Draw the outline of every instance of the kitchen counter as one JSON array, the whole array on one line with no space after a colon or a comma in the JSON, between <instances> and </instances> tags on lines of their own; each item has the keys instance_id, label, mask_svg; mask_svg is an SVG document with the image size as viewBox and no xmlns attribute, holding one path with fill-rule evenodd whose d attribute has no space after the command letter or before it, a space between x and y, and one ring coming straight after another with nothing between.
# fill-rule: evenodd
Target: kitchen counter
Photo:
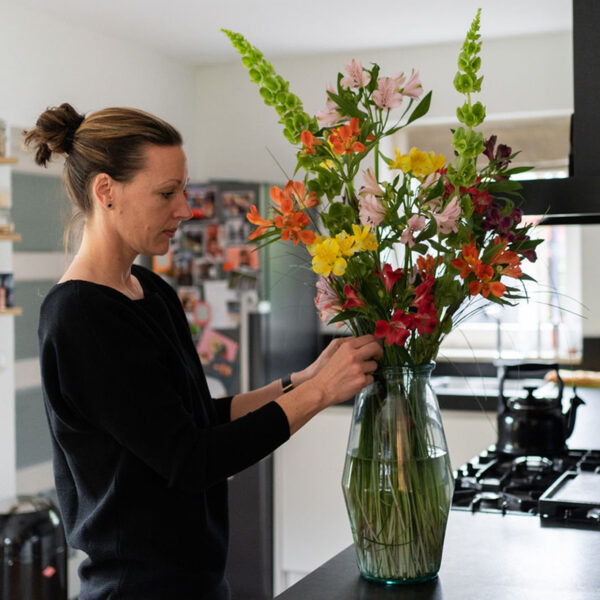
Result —
<instances>
[{"instance_id":1,"label":"kitchen counter","mask_svg":"<svg viewBox=\"0 0 600 600\"><path fill-rule=\"evenodd\" d=\"M450 514L441 569L438 578L429 582L413 585L384 586L366 581L359 575L353 545L346 549L278 596L276 600L385 600L400 598L404 600L540 600L600 600L600 570L597 564L600 553L600 530L542 525L539 516L511 514L504 516L498 514L452 510ZM569 447L580 449L600 449L600 389L579 388L578 394L587 403L579 408L574 433L568 441ZM572 394L572 388L565 388L565 408Z\"/></svg>"},{"instance_id":2,"label":"kitchen counter","mask_svg":"<svg viewBox=\"0 0 600 600\"><path fill-rule=\"evenodd\" d=\"M591 600L600 599L600 570L597 565L600 554L600 531L542 526L538 517L527 515L505 515L466 512L453 510L450 514L441 569L436 579L422 584L386 586L369 582L360 577L356 564L354 547L350 546L293 586L278 596L275 600L389 600L396 597L405 600Z\"/></svg>"}]
</instances>

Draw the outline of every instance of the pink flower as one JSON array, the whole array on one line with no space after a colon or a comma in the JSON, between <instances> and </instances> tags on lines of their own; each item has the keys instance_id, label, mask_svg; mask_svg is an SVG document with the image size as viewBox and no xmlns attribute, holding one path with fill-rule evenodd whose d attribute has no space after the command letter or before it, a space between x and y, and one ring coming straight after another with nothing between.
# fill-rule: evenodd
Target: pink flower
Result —
<instances>
[{"instance_id":1,"label":"pink flower","mask_svg":"<svg viewBox=\"0 0 600 600\"><path fill-rule=\"evenodd\" d=\"M338 123L342 119L342 115L338 112L340 107L327 95L328 100L326 102L325 109L316 113L317 121L321 127L332 127ZM331 83L327 87L328 92L336 93L336 92Z\"/></svg>"},{"instance_id":2,"label":"pink flower","mask_svg":"<svg viewBox=\"0 0 600 600\"><path fill-rule=\"evenodd\" d=\"M409 218L407 225L407 227L402 233L400 239L401 243L407 244L411 248L414 246L415 242L413 235L414 232L420 231L424 229L426 225L426 220L424 216L414 215Z\"/></svg>"},{"instance_id":3,"label":"pink flower","mask_svg":"<svg viewBox=\"0 0 600 600\"><path fill-rule=\"evenodd\" d=\"M378 88L373 93L372 98L376 105L383 109L392 109L398 107L402 102L403 96L398 89L398 80L389 77L386 77L378 79Z\"/></svg>"},{"instance_id":4,"label":"pink flower","mask_svg":"<svg viewBox=\"0 0 600 600\"><path fill-rule=\"evenodd\" d=\"M437 224L438 232L443 234L447 234L451 232L457 232L457 221L461 213L461 206L457 199L458 198L453 198L441 213L433 213L432 215Z\"/></svg>"},{"instance_id":5,"label":"pink flower","mask_svg":"<svg viewBox=\"0 0 600 600\"><path fill-rule=\"evenodd\" d=\"M328 279L321 276L316 285L318 292L315 300L315 304L320 318L322 322L326 323L338 313L342 308L337 295L332 288ZM341 322L338 326L342 326Z\"/></svg>"},{"instance_id":6,"label":"pink flower","mask_svg":"<svg viewBox=\"0 0 600 600\"><path fill-rule=\"evenodd\" d=\"M353 88L358 88L366 86L370 80L370 74L364 71L360 60L352 59L345 64L345 69L348 74L348 76L342 78L340 84L344 89Z\"/></svg>"},{"instance_id":7,"label":"pink flower","mask_svg":"<svg viewBox=\"0 0 600 600\"><path fill-rule=\"evenodd\" d=\"M384 220L385 214L385 209L379 199L375 195L368 193L361 195L359 199L359 218L361 225L378 226Z\"/></svg>"},{"instance_id":8,"label":"pink flower","mask_svg":"<svg viewBox=\"0 0 600 600\"><path fill-rule=\"evenodd\" d=\"M412 70L411 75L401 91L403 95L411 98L418 99L423 92L422 84L421 83L418 72Z\"/></svg>"},{"instance_id":9,"label":"pink flower","mask_svg":"<svg viewBox=\"0 0 600 600\"><path fill-rule=\"evenodd\" d=\"M359 192L359 195L367 194L371 194L377 196L383 196L384 192L377 181L377 180L372 169L368 168L364 175L364 185Z\"/></svg>"}]
</instances>

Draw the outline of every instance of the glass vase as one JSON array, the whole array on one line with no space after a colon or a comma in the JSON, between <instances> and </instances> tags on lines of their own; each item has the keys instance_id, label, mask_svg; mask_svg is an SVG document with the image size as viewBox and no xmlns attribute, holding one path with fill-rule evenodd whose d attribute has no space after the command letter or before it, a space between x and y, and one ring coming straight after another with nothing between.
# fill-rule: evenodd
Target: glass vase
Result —
<instances>
[{"instance_id":1,"label":"glass vase","mask_svg":"<svg viewBox=\"0 0 600 600\"><path fill-rule=\"evenodd\" d=\"M389 368L378 374L375 382L361 391L355 401L344 468L342 485L356 550L359 571L367 579L388 584L421 582L434 578L439 570L448 515L454 483L438 402L429 380L435 363L420 366Z\"/></svg>"}]
</instances>

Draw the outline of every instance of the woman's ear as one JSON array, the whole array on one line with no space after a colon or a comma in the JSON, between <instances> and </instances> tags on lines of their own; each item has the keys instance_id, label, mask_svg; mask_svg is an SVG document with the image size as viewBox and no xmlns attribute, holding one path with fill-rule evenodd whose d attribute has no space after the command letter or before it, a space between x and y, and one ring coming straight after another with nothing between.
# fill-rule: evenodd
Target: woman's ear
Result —
<instances>
[{"instance_id":1,"label":"woman's ear","mask_svg":"<svg viewBox=\"0 0 600 600\"><path fill-rule=\"evenodd\" d=\"M110 209L113 207L114 181L107 173L100 173L94 177L92 184L92 192L94 197L104 209Z\"/></svg>"}]
</instances>

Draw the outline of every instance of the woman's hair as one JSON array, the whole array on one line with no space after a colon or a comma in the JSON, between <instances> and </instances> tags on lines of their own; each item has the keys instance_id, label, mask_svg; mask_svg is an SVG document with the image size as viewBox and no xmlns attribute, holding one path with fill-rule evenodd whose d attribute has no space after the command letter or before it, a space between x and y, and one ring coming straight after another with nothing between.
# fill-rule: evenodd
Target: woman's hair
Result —
<instances>
[{"instance_id":1,"label":"woman's hair","mask_svg":"<svg viewBox=\"0 0 600 600\"><path fill-rule=\"evenodd\" d=\"M141 110L117 107L103 109L86 116L79 114L68 102L56 107L49 108L40 115L34 128L24 132L24 144L36 150L35 160L38 165L45 166L55 154L66 156L63 177L69 197L78 210L65 232L66 239L74 219L80 216L86 217L92 215L93 207L90 185L94 177L100 173L106 173L119 183L128 183L144 166L144 149L149 144L161 146L180 146L183 138L176 129L161 119Z\"/></svg>"}]
</instances>

